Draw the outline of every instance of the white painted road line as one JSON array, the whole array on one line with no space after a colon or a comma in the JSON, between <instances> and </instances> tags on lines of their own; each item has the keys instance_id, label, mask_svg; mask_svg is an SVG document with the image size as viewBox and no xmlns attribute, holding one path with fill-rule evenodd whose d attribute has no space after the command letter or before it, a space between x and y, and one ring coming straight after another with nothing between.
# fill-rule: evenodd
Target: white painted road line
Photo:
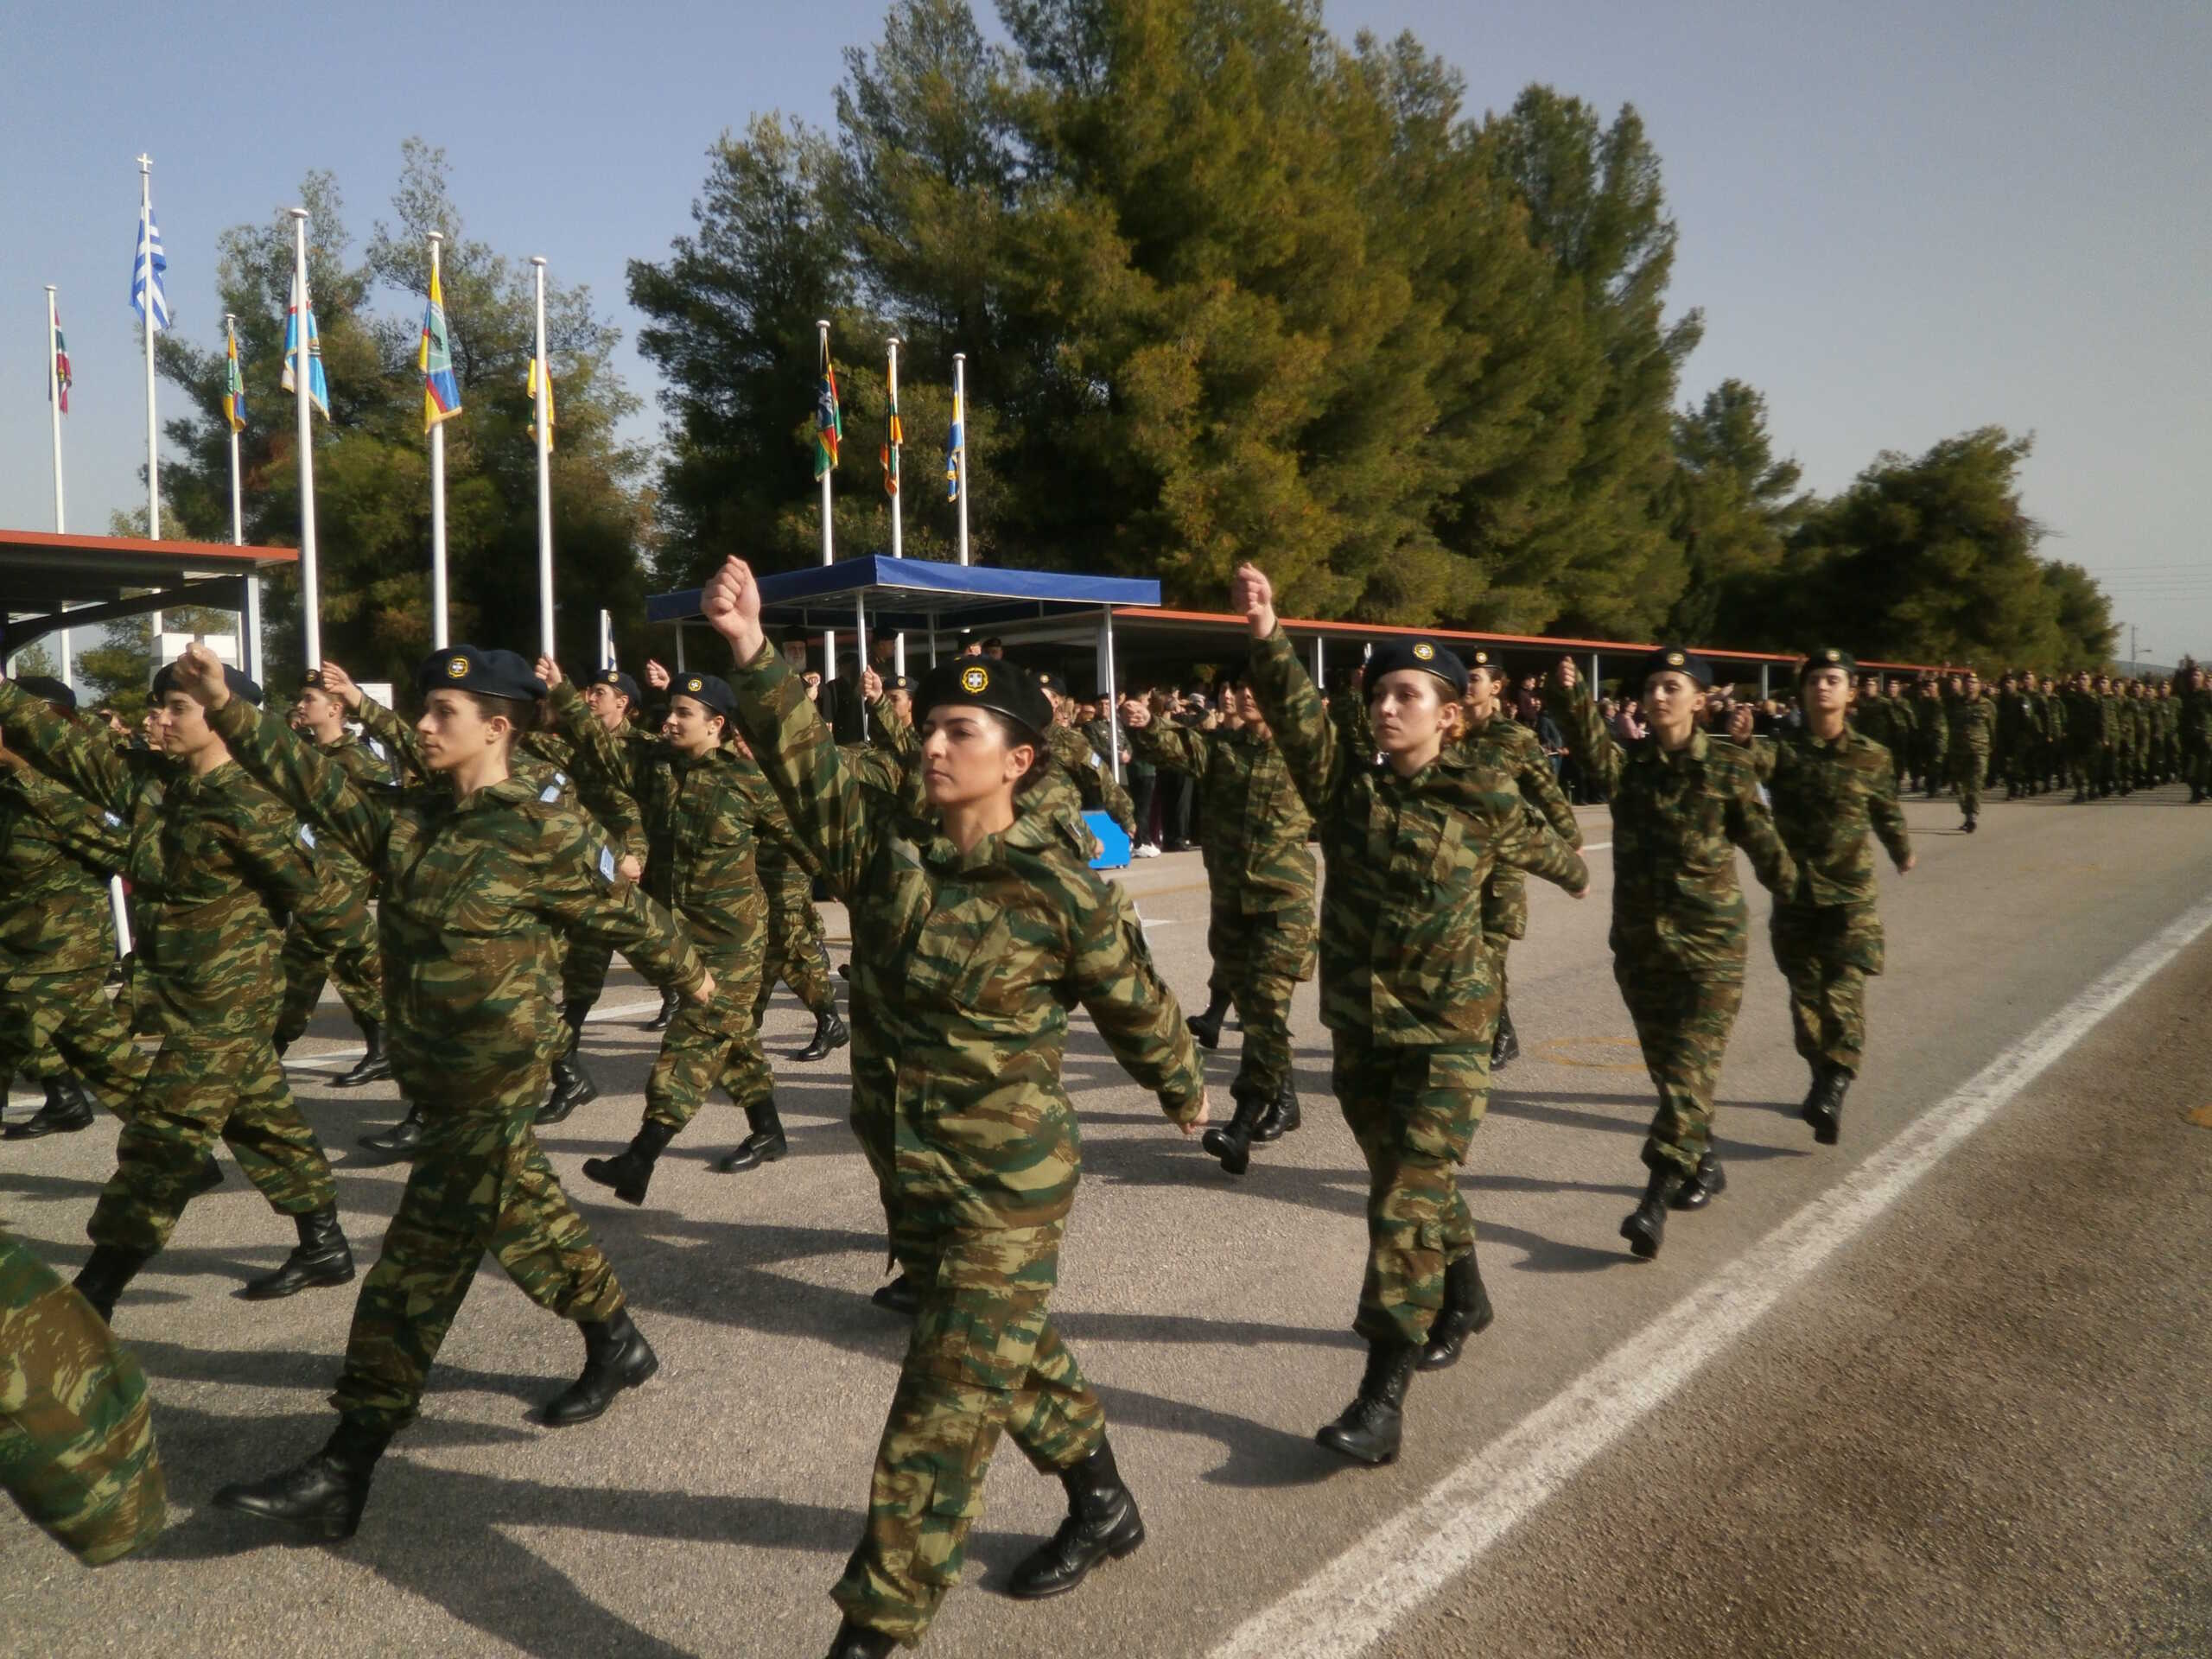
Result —
<instances>
[{"instance_id":1,"label":"white painted road line","mask_svg":"<svg viewBox=\"0 0 2212 1659\"><path fill-rule=\"evenodd\" d=\"M2212 925L2212 898L2183 914L1904 1130L1866 1162L1596 1364L1561 1394L1451 1471L1412 1507L1373 1529L1274 1605L1251 1618L1211 1650L1211 1659L1350 1659L1368 1650L1423 1601L1475 1561L1738 1338L1837 1251L1871 1225L1968 1136L2001 1109Z\"/></svg>"}]
</instances>

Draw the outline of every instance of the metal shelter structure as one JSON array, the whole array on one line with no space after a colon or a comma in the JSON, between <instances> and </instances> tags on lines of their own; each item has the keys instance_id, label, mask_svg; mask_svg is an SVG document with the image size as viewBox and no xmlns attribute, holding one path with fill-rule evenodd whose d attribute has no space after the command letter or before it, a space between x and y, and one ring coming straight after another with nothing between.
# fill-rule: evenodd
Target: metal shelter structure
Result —
<instances>
[{"instance_id":1,"label":"metal shelter structure","mask_svg":"<svg viewBox=\"0 0 2212 1659\"><path fill-rule=\"evenodd\" d=\"M1144 615L1160 604L1160 585L1156 581L987 567L873 555L760 577L763 624L811 635L855 626L859 661L866 663L870 632L899 634L899 667L904 672L907 637L921 633L931 664L941 651L959 652L961 632L988 632L1012 639L1017 627L1042 626L1080 636L1096 653L1099 682L1113 709L1116 620ZM678 667L684 666L686 626L700 621L701 588L648 596L647 621L673 625ZM825 680L836 677L834 659L823 667ZM1110 759L1120 772L1116 728Z\"/></svg>"},{"instance_id":2,"label":"metal shelter structure","mask_svg":"<svg viewBox=\"0 0 2212 1659\"><path fill-rule=\"evenodd\" d=\"M256 679L265 679L260 649L260 577L297 563L298 553L290 549L17 531L0 531L0 659L48 635L190 606L235 612L240 616L240 666Z\"/></svg>"}]
</instances>

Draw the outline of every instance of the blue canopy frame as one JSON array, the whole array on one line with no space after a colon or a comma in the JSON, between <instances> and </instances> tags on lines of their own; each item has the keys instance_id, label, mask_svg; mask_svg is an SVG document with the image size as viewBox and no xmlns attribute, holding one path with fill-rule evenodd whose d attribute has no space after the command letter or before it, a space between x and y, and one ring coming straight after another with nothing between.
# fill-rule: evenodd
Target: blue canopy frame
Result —
<instances>
[{"instance_id":1,"label":"blue canopy frame","mask_svg":"<svg viewBox=\"0 0 2212 1659\"><path fill-rule=\"evenodd\" d=\"M1113 615L1116 607L1158 607L1160 587L1156 580L1078 575L869 555L760 577L763 623L825 634L824 678L836 678L835 632L852 626L864 662L869 629L928 634L930 660L935 663L937 632L944 628L995 627L1096 610L1099 618L1099 663L1111 734L1109 760L1118 780L1122 772L1113 650ZM678 666L683 664L683 625L700 620L701 588L694 588L647 596L646 620L674 625Z\"/></svg>"}]
</instances>

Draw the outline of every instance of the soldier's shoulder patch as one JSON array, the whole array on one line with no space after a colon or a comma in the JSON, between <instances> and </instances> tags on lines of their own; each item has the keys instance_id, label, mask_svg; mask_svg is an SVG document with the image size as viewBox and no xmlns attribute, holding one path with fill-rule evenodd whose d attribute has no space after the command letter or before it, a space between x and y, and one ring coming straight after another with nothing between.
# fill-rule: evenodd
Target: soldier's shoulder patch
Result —
<instances>
[{"instance_id":1,"label":"soldier's shoulder patch","mask_svg":"<svg viewBox=\"0 0 2212 1659\"><path fill-rule=\"evenodd\" d=\"M551 804L560 802L563 794L563 785L556 774L556 781L550 783L540 791L537 798L542 803Z\"/></svg>"},{"instance_id":2,"label":"soldier's shoulder patch","mask_svg":"<svg viewBox=\"0 0 2212 1659\"><path fill-rule=\"evenodd\" d=\"M615 884L618 867L612 846L602 844L600 848L596 862L596 868L602 881L611 887Z\"/></svg>"},{"instance_id":3,"label":"soldier's shoulder patch","mask_svg":"<svg viewBox=\"0 0 2212 1659\"><path fill-rule=\"evenodd\" d=\"M378 739L372 736L365 736L361 741L372 754L380 760L389 760L389 753L385 745Z\"/></svg>"},{"instance_id":4,"label":"soldier's shoulder patch","mask_svg":"<svg viewBox=\"0 0 2212 1659\"><path fill-rule=\"evenodd\" d=\"M300 825L298 833L300 841L310 849L315 849L318 843L311 825L303 823Z\"/></svg>"},{"instance_id":5,"label":"soldier's shoulder patch","mask_svg":"<svg viewBox=\"0 0 2212 1659\"><path fill-rule=\"evenodd\" d=\"M893 836L888 843L891 855L896 861L910 868L919 868L922 861L920 849L914 842L903 836Z\"/></svg>"},{"instance_id":6,"label":"soldier's shoulder patch","mask_svg":"<svg viewBox=\"0 0 2212 1659\"><path fill-rule=\"evenodd\" d=\"M102 817L110 828L120 828L124 820L117 813L111 810L103 811Z\"/></svg>"}]
</instances>

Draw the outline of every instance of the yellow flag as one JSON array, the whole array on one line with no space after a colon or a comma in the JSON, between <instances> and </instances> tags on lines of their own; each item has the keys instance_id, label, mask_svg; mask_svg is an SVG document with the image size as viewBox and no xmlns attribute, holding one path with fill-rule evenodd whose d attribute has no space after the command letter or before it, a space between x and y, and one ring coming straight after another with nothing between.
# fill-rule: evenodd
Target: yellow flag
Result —
<instances>
[{"instance_id":1,"label":"yellow flag","mask_svg":"<svg viewBox=\"0 0 2212 1659\"><path fill-rule=\"evenodd\" d=\"M543 369L539 360L533 356L529 366L527 380L527 391L535 410L538 392L540 375L543 373L545 378L544 403L548 428L546 445L549 450L555 447L554 432L557 426L550 372ZM529 426L530 435L534 440L537 435L534 416Z\"/></svg>"}]
</instances>

